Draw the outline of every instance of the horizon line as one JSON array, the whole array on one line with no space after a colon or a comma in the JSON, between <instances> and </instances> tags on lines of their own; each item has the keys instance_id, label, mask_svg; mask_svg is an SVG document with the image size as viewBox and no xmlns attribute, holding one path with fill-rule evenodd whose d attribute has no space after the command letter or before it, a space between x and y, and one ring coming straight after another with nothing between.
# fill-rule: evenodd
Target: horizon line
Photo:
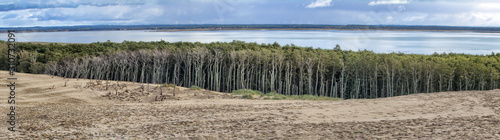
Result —
<instances>
[{"instance_id":1,"label":"horizon line","mask_svg":"<svg viewBox=\"0 0 500 140\"><path fill-rule=\"evenodd\" d=\"M215 25L257 25L255 26L262 25L288 25L286 26L293 25L302 25L323 26L410 26L431 27L470 27L491 28L500 28L500 26L469 26L465 25L461 26L451 25L413 25L393 24L220 24L215 23L211 24L106 24L86 25L63 25L57 26L59 25L51 26L20 26L4 27L0 27L0 29L15 28L40 28L61 27L79 27L100 26L182 26L203 25L210 25L208 26Z\"/></svg>"}]
</instances>

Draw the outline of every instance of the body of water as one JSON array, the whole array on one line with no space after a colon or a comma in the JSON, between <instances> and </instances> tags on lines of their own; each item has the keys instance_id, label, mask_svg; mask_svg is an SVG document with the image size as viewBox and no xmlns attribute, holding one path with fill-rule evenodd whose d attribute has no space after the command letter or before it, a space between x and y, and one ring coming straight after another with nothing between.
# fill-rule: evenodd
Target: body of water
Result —
<instances>
[{"instance_id":1,"label":"body of water","mask_svg":"<svg viewBox=\"0 0 500 140\"><path fill-rule=\"evenodd\" d=\"M500 53L500 33L453 32L410 31L382 31L374 30L370 31L356 30L331 30L309 31L305 30L293 31L255 30L205 31L190 31L168 32L153 32L141 30L129 30L127 31L86 31L64 32L44 32L16 33L16 41L21 42L49 42L72 43L81 43L104 42L108 40L113 42L134 41L157 41L164 40L170 42L176 42L180 41L189 42L200 42L205 43L218 41L223 42L230 42L234 40L239 40L247 42L268 43L272 43L277 42L282 45L289 44L294 44L298 46L329 49L333 49L337 43L344 50L372 50L378 53L385 53L396 52L420 54L427 54L447 52L474 54L491 54L491 52ZM4 36L3 40L7 40Z\"/></svg>"}]
</instances>

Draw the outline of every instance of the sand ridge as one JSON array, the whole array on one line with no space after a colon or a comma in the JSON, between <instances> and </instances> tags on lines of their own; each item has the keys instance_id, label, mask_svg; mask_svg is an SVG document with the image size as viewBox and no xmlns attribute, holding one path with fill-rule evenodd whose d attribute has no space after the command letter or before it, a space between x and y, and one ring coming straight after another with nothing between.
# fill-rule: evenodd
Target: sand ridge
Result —
<instances>
[{"instance_id":1,"label":"sand ridge","mask_svg":"<svg viewBox=\"0 0 500 140\"><path fill-rule=\"evenodd\" d=\"M16 87L16 128L18 132L12 133L7 130L7 116L0 117L0 139L142 139L146 138L161 139L306 139L500 139L500 90L424 93L389 98L369 99L358 99L339 101L270 100L254 100L240 99L225 93L202 90L192 90L182 87L176 88L176 96L172 95L172 88L162 88L163 101L154 101L160 93L158 85L150 84L147 90L147 84L111 81L117 85L126 85L125 89L116 89L108 84L108 90L103 90L104 81L98 86L89 87L90 79L66 79L49 75L16 73L18 80ZM0 112L7 114L9 105L6 100L8 96L7 78L7 71L0 71L0 82L4 88L0 88L0 95L5 101L0 102ZM114 95L108 98L107 94ZM91 81L97 85L96 80Z\"/></svg>"}]
</instances>

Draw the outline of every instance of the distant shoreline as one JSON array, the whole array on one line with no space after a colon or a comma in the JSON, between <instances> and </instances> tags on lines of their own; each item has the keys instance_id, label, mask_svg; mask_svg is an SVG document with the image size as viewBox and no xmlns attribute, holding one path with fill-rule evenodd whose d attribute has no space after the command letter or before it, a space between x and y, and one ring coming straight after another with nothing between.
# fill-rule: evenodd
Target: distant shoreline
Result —
<instances>
[{"instance_id":1,"label":"distant shoreline","mask_svg":"<svg viewBox=\"0 0 500 140\"><path fill-rule=\"evenodd\" d=\"M394 29L318 29L298 28L300 29L294 28L290 28L288 29L178 29L158 30L148 30L151 32L173 32L194 31L256 31L260 30L275 31L327 31L331 30L348 31L357 31L361 30L362 31L395 31L420 31L441 32L468 32L489 33L500 33L500 31L481 31L461 30L414 30ZM117 31L115 30L102 30L105 31Z\"/></svg>"},{"instance_id":2,"label":"distant shoreline","mask_svg":"<svg viewBox=\"0 0 500 140\"><path fill-rule=\"evenodd\" d=\"M142 29L122 30L83 30L80 32L90 31L137 31L144 30L150 32L176 32L197 31L256 31L260 30L275 31L327 31L331 30L346 31L418 31L439 32L466 32L487 33L500 33L500 31L485 31L463 30L425 30L411 29L413 30L407 29L321 29L299 28L285 28L283 29L177 29L155 30ZM53 32L78 32L80 31L71 30L67 30L69 31L17 31L15 32L22 33L34 33ZM0 33L5 33L7 32L0 31Z\"/></svg>"},{"instance_id":3,"label":"distant shoreline","mask_svg":"<svg viewBox=\"0 0 500 140\"><path fill-rule=\"evenodd\" d=\"M278 30L309 30L313 31L318 30L364 30L368 31L372 30L393 31L428 31L451 32L468 32L491 33L500 33L500 27L472 27L450 26L411 26L389 25L301 25L280 25L276 24L262 25L248 25L242 24L240 25L103 25L81 26L66 26L44 27L26 27L4 28L0 28L0 32L6 32L10 29L13 29L20 33L27 32L58 32L81 31L109 31L132 30L146 30L154 32L167 32L190 31L214 31L255 30L269 30L273 31Z\"/></svg>"}]
</instances>

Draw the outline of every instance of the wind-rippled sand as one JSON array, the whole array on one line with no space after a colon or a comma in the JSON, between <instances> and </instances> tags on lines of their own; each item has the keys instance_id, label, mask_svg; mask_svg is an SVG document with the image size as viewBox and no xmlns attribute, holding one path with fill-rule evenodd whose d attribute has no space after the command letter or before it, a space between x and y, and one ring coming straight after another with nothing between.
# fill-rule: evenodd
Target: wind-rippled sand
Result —
<instances>
[{"instance_id":1,"label":"wind-rippled sand","mask_svg":"<svg viewBox=\"0 0 500 140\"><path fill-rule=\"evenodd\" d=\"M105 81L98 82L85 79L68 79L66 87L64 78L45 75L23 74L17 73L18 80L16 87L16 133L8 132L7 115L0 116L0 139L143 139L147 138L160 139L500 139L500 90L484 91L425 93L388 98L335 101L270 100L253 100L239 99L228 94L203 90L192 90L181 87L175 91L177 96L172 96L173 88L159 88L150 83L149 90L146 83L142 88L139 83L109 81L107 91ZM7 71L0 71L1 84L0 97L6 100L0 102L0 113L7 114L10 106L7 102L9 90L6 85Z\"/></svg>"}]
</instances>

